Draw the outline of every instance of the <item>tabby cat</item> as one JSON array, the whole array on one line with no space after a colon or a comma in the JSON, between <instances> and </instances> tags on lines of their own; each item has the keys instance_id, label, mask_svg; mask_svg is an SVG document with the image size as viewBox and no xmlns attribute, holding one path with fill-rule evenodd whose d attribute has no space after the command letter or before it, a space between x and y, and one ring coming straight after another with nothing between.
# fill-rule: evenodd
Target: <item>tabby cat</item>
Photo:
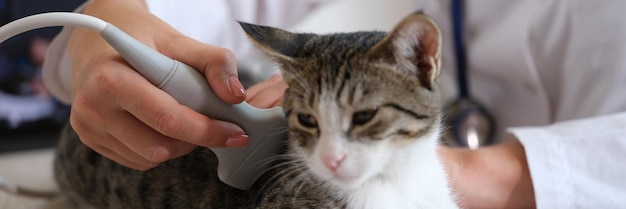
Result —
<instances>
[{"instance_id":1,"label":"tabby cat","mask_svg":"<svg viewBox=\"0 0 626 209\"><path fill-rule=\"evenodd\" d=\"M103 157L81 143L69 125L64 131L55 163L56 178L63 192L79 207L108 208L316 208L432 208L437 209L458 208L447 182L446 174L437 157L436 151L440 130L440 113L439 92L435 81L440 67L441 35L436 25L424 15L417 13L404 18L391 32L360 32L323 35L291 33L280 29L243 23L242 27L253 42L276 59L289 86L284 99L284 108L288 122L289 138L285 140L285 152L270 170L261 177L249 191L243 191L227 186L219 180L216 174L217 159L209 149L199 148L187 155L167 162L146 172L129 169Z\"/></svg>"}]
</instances>

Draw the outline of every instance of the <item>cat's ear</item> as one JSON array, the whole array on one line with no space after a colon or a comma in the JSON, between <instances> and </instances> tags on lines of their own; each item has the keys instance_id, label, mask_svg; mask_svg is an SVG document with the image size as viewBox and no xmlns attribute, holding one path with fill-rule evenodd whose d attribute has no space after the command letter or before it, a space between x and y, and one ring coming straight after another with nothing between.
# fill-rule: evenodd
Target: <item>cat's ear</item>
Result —
<instances>
[{"instance_id":1,"label":"cat's ear","mask_svg":"<svg viewBox=\"0 0 626 209\"><path fill-rule=\"evenodd\" d=\"M271 55L284 61L291 61L298 56L298 53L313 35L311 34L303 34L293 33L276 28L251 24L243 22L239 22L239 23L250 39L263 50Z\"/></svg>"},{"instance_id":2,"label":"cat's ear","mask_svg":"<svg viewBox=\"0 0 626 209\"><path fill-rule=\"evenodd\" d=\"M435 23L425 15L420 12L405 17L401 22L397 24L391 32L382 40L371 49L370 54L376 59L381 59L386 62L397 65L401 68L408 70L416 74L425 88L431 89L439 72L441 65L441 32Z\"/></svg>"}]
</instances>

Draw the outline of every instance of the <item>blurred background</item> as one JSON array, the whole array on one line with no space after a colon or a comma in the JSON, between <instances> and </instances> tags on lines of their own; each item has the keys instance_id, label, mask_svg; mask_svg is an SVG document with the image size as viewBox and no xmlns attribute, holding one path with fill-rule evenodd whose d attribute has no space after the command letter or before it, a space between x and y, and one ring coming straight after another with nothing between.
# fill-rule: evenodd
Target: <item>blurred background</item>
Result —
<instances>
[{"instance_id":1,"label":"blurred background","mask_svg":"<svg viewBox=\"0 0 626 209\"><path fill-rule=\"evenodd\" d=\"M24 150L54 146L60 129L69 117L69 107L60 103L51 96L41 80L41 65L44 59L46 50L52 38L60 31L62 27L54 27L34 30L14 37L0 44L0 154L12 151ZM0 0L0 26L19 18L38 13L54 11L72 11L86 0Z\"/></svg>"}]
</instances>

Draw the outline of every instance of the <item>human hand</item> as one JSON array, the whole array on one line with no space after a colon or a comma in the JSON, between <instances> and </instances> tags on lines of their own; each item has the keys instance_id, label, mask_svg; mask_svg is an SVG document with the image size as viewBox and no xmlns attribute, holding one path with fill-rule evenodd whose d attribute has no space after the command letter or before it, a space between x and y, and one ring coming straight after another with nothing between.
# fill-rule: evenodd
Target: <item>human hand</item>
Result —
<instances>
[{"instance_id":1,"label":"human hand","mask_svg":"<svg viewBox=\"0 0 626 209\"><path fill-rule=\"evenodd\" d=\"M473 150L440 146L438 152L440 158L447 172L451 187L458 199L459 205L463 205L465 209L480 208L535 208L534 192L523 147L519 141L514 141Z\"/></svg>"},{"instance_id":2,"label":"human hand","mask_svg":"<svg viewBox=\"0 0 626 209\"><path fill-rule=\"evenodd\" d=\"M247 91L247 97L246 101L253 106L260 108L270 108L276 106L281 106L282 104L285 91L288 87L287 83L283 79L282 74L278 74L273 76L265 81L261 82L250 87Z\"/></svg>"},{"instance_id":3,"label":"human hand","mask_svg":"<svg viewBox=\"0 0 626 209\"><path fill-rule=\"evenodd\" d=\"M242 129L233 124L208 118L180 104L168 94L154 86L136 72L101 38L94 32L76 28L72 34L67 47L72 60L72 97L73 102L70 123L80 137L82 142L99 153L123 165L140 170L147 170L165 161L187 154L198 146L212 147L241 146L247 144L248 138ZM111 23L147 45L156 49L167 56L185 63L197 69L204 74L216 95L227 103L233 104L243 102L246 97L242 86L237 77L235 57L229 50L206 45L186 37L148 12L144 0L92 0L83 12Z\"/></svg>"}]
</instances>

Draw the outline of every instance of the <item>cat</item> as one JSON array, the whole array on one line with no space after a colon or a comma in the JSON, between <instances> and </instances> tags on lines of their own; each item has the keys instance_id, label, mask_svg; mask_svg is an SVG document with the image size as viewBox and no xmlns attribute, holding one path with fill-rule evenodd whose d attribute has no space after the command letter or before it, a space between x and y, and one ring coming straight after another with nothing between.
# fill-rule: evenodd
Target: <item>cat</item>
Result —
<instances>
[{"instance_id":1,"label":"cat","mask_svg":"<svg viewBox=\"0 0 626 209\"><path fill-rule=\"evenodd\" d=\"M219 180L216 173L217 161L215 156L208 148L198 148L187 155L164 163L146 172L129 169L105 158L84 145L69 125L63 130L55 162L55 177L65 195L81 208L299 208L434 208L439 209L458 208L455 198L448 184L446 174L436 154L440 133L440 111L439 92L436 81L441 63L441 34L434 22L420 12L404 17L389 33L374 31L320 35L307 33L294 33L271 27L240 23L243 29L255 44L276 60L289 87L285 93L283 106L288 123L288 137L285 141L285 150L269 171L259 178L250 190L244 191L230 187Z\"/></svg>"}]
</instances>

